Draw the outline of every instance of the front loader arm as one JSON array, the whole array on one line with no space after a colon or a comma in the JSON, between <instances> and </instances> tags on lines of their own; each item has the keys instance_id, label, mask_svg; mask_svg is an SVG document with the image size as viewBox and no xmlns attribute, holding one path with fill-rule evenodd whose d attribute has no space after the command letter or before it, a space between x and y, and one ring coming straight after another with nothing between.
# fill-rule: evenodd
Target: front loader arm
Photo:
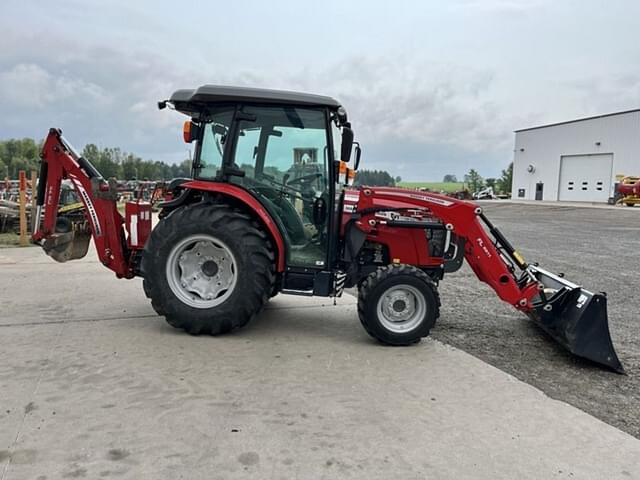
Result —
<instances>
[{"instance_id":1,"label":"front loader arm","mask_svg":"<svg viewBox=\"0 0 640 480\"><path fill-rule=\"evenodd\" d=\"M486 218L479 207L473 203L435 194L388 188L375 187L361 190L357 210L374 212L377 208L384 209L411 209L420 208L429 210L436 217L440 219L448 230L465 240L465 259L479 279L489 285L502 300L525 312L533 309L533 298L539 295L540 287L534 276L528 278L515 275L513 263L526 272L528 265L496 228ZM360 223L362 229L366 231L376 224L371 222L367 215ZM493 240L484 228L483 222L494 237ZM371 214L371 220L376 218Z\"/></svg>"},{"instance_id":2,"label":"front loader arm","mask_svg":"<svg viewBox=\"0 0 640 480\"><path fill-rule=\"evenodd\" d=\"M118 277L132 278L134 274L132 258L126 242L123 216L117 210L115 185L109 184L89 161L80 156L65 139L59 129L50 129L43 145L38 189L37 208L34 221L32 240L42 246L46 252L59 261L67 261L67 257L55 254L63 249L65 243L73 242L75 232L56 232L60 192L63 179L69 179L84 207L84 212L100 261L107 267L115 272ZM87 252L85 247L83 254L70 258L77 258Z\"/></svg>"},{"instance_id":3,"label":"front loader arm","mask_svg":"<svg viewBox=\"0 0 640 480\"><path fill-rule=\"evenodd\" d=\"M489 285L501 299L524 313L537 323L556 341L571 352L622 373L624 369L617 356L611 339L608 324L606 294L590 292L564 279L562 274L555 275L537 266L527 264L503 235L484 215L481 208L474 203L435 194L391 188L361 188L356 213L362 212L357 227L368 233L377 228L385 228L376 217L375 211L420 209L430 211L433 216L439 218L448 230L464 239L465 259L479 279Z\"/></svg>"}]
</instances>

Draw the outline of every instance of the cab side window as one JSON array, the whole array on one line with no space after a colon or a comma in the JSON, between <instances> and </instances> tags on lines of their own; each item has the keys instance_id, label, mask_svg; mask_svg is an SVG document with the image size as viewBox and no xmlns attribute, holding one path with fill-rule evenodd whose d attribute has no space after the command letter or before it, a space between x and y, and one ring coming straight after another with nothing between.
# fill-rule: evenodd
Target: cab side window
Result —
<instances>
[{"instance_id":1,"label":"cab side window","mask_svg":"<svg viewBox=\"0 0 640 480\"><path fill-rule=\"evenodd\" d=\"M211 122L204 124L204 131L201 143L199 162L196 168L196 178L213 179L217 176L222 164L223 154L233 114L233 110L229 108L217 112L211 115Z\"/></svg>"}]
</instances>

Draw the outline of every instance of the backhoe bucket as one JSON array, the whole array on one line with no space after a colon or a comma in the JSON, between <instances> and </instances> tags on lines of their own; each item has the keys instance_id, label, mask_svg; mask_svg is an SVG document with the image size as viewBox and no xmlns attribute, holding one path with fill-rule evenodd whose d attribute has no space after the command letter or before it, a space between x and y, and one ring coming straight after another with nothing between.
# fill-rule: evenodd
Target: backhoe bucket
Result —
<instances>
[{"instance_id":1,"label":"backhoe bucket","mask_svg":"<svg viewBox=\"0 0 640 480\"><path fill-rule=\"evenodd\" d=\"M607 299L604 293L595 294L587 291L561 277L534 266L529 266L528 271L533 274L544 287L534 302L534 309L529 314L530 318L537 322L552 338L572 353L605 366L619 373L624 373L623 367L617 356L610 336L607 312Z\"/></svg>"},{"instance_id":2,"label":"backhoe bucket","mask_svg":"<svg viewBox=\"0 0 640 480\"><path fill-rule=\"evenodd\" d=\"M74 230L69 232L52 234L49 238L46 239L42 245L44 251L55 260L61 263L76 259L83 258L87 253L91 237L90 233L78 230Z\"/></svg>"}]
</instances>

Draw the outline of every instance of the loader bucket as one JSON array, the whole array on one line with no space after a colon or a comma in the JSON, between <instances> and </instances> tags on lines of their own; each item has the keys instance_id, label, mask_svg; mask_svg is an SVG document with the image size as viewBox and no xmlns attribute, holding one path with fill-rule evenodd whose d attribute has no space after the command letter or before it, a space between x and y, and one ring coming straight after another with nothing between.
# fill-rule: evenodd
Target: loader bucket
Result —
<instances>
[{"instance_id":1,"label":"loader bucket","mask_svg":"<svg viewBox=\"0 0 640 480\"><path fill-rule=\"evenodd\" d=\"M616 354L609 331L607 311L607 299L604 293L595 294L587 291L561 277L534 266L529 266L528 269L545 288L534 301L534 308L528 316L538 323L553 339L572 353L607 367L619 373L624 373L624 369Z\"/></svg>"},{"instance_id":2,"label":"loader bucket","mask_svg":"<svg viewBox=\"0 0 640 480\"><path fill-rule=\"evenodd\" d=\"M83 258L87 253L91 237L91 233L76 230L63 233L56 233L47 238L42 245L44 251L55 260L62 263L71 260Z\"/></svg>"}]
</instances>

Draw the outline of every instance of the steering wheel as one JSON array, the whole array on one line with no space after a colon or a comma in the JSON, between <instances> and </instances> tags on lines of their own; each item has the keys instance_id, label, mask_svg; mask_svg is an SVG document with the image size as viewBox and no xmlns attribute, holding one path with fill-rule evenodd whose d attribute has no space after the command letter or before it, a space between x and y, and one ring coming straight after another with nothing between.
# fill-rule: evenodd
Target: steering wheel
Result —
<instances>
[{"instance_id":1,"label":"steering wheel","mask_svg":"<svg viewBox=\"0 0 640 480\"><path fill-rule=\"evenodd\" d=\"M261 172L258 177L257 175L255 180L265 180L273 185L276 189L282 193L286 193L284 189L287 189L298 194L303 193L299 189L289 186L290 182L286 183L282 183L278 181L272 176L263 172Z\"/></svg>"},{"instance_id":2,"label":"steering wheel","mask_svg":"<svg viewBox=\"0 0 640 480\"><path fill-rule=\"evenodd\" d=\"M323 173L315 173L311 174L296 178L287 182L286 186L301 184L310 183L319 178L323 177Z\"/></svg>"}]
</instances>

